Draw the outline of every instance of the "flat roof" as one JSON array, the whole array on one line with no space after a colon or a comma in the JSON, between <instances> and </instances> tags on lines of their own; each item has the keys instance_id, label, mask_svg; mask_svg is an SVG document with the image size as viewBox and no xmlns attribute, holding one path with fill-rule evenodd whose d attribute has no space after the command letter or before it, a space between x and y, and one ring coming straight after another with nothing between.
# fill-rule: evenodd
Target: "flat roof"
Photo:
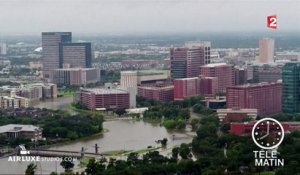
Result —
<instances>
[{"instance_id":1,"label":"flat roof","mask_svg":"<svg viewBox=\"0 0 300 175\"><path fill-rule=\"evenodd\" d=\"M33 125L29 125L13 124L7 124L9 125L0 126L0 133L11 132L29 131L33 131L32 132L41 129L38 127Z\"/></svg>"},{"instance_id":2,"label":"flat roof","mask_svg":"<svg viewBox=\"0 0 300 175\"><path fill-rule=\"evenodd\" d=\"M220 112L256 112L256 114L258 110L257 109L243 108L227 108L225 109L217 109L217 113Z\"/></svg>"},{"instance_id":3,"label":"flat roof","mask_svg":"<svg viewBox=\"0 0 300 175\"><path fill-rule=\"evenodd\" d=\"M53 69L56 70L69 71L74 70L78 71L79 70L95 70L98 68L60 68L58 69Z\"/></svg>"},{"instance_id":4,"label":"flat roof","mask_svg":"<svg viewBox=\"0 0 300 175\"><path fill-rule=\"evenodd\" d=\"M234 86L229 87L231 88L241 88L256 87L268 86L272 85L283 84L279 81L275 82L265 82L250 84L250 83L242 85Z\"/></svg>"},{"instance_id":5,"label":"flat roof","mask_svg":"<svg viewBox=\"0 0 300 175\"><path fill-rule=\"evenodd\" d=\"M113 89L97 88L89 88L85 89L81 89L81 91L92 92L90 93L101 94L128 94L128 92L124 90L118 89Z\"/></svg>"},{"instance_id":6,"label":"flat roof","mask_svg":"<svg viewBox=\"0 0 300 175\"><path fill-rule=\"evenodd\" d=\"M212 64L207 64L200 67L212 67L225 66L229 64L224 63L210 63Z\"/></svg>"},{"instance_id":7,"label":"flat roof","mask_svg":"<svg viewBox=\"0 0 300 175\"><path fill-rule=\"evenodd\" d=\"M166 86L138 86L138 88L146 89L153 90L158 90L169 89L173 89L174 87L174 85L170 85Z\"/></svg>"}]
</instances>

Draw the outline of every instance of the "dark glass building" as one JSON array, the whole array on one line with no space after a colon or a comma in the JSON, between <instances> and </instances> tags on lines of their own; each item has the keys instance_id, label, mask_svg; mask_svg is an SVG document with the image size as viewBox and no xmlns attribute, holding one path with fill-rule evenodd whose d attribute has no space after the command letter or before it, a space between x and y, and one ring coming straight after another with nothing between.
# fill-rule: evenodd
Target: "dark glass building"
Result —
<instances>
[{"instance_id":1,"label":"dark glass building","mask_svg":"<svg viewBox=\"0 0 300 175\"><path fill-rule=\"evenodd\" d=\"M60 46L60 52L62 60L62 67L64 67L64 65L69 65L66 67L77 68L89 68L91 67L92 55L91 47L91 43L61 43Z\"/></svg>"},{"instance_id":2,"label":"dark glass building","mask_svg":"<svg viewBox=\"0 0 300 175\"><path fill-rule=\"evenodd\" d=\"M42 35L43 60L43 74L45 78L49 80L53 79L53 70L61 68L91 68L92 63L92 58L91 43L72 43L72 32L43 32Z\"/></svg>"},{"instance_id":3,"label":"dark glass building","mask_svg":"<svg viewBox=\"0 0 300 175\"><path fill-rule=\"evenodd\" d=\"M299 113L300 111L300 62L292 62L290 63L286 63L283 67L282 71L283 91L283 104L282 109L283 107L283 112L288 113Z\"/></svg>"},{"instance_id":4,"label":"dark glass building","mask_svg":"<svg viewBox=\"0 0 300 175\"><path fill-rule=\"evenodd\" d=\"M65 43L72 42L72 33L70 32L43 32L42 34L42 38L43 58L43 72L44 78L50 78L51 74L51 70L54 69L60 68L61 64L62 64L62 60L60 56L60 45L61 43Z\"/></svg>"}]
</instances>

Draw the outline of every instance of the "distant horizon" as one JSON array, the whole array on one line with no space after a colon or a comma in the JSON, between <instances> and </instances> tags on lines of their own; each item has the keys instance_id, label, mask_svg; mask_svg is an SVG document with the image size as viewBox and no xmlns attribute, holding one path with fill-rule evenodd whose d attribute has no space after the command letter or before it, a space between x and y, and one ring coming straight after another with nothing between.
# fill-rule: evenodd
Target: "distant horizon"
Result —
<instances>
[{"instance_id":1,"label":"distant horizon","mask_svg":"<svg viewBox=\"0 0 300 175\"><path fill-rule=\"evenodd\" d=\"M42 33L43 32L72 32L72 34L75 38L79 36L88 36L86 37L92 36L111 37L118 36L122 37L123 36L135 36L139 37L146 36L172 36L176 35L181 36L204 35L202 34L219 35L229 35L233 34L242 35L261 35L278 36L283 34L287 35L291 35L295 34L298 36L300 32L300 30L280 30L276 31L273 29L269 29L269 31L250 30L242 31L233 30L231 31L211 31L189 32L184 32L186 31L178 32L140 32L112 33L98 33L76 32L64 30L54 30L29 33L1 33L1 28L0 31L0 41L2 37L23 37L21 36L30 37L40 37Z\"/></svg>"}]
</instances>

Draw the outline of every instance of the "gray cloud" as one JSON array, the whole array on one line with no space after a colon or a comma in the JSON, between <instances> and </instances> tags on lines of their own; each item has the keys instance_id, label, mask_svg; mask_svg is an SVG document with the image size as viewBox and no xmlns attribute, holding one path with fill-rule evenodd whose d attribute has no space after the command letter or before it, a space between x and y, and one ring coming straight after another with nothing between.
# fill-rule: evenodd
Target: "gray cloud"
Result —
<instances>
[{"instance_id":1,"label":"gray cloud","mask_svg":"<svg viewBox=\"0 0 300 175\"><path fill-rule=\"evenodd\" d=\"M290 0L0 0L0 34L38 34L42 31L72 31L76 33L90 33L109 34L145 32L149 33L164 32L191 32L214 31L227 31L250 30L266 31L266 15L278 14L278 20L279 30L300 30L300 24L298 20L300 16L300 1Z\"/></svg>"}]
</instances>

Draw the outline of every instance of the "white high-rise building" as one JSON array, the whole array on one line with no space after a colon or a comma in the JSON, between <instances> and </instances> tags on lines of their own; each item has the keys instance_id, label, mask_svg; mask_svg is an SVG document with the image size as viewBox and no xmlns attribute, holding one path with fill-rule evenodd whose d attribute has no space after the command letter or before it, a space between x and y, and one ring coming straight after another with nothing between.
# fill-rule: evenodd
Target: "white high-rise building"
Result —
<instances>
[{"instance_id":1,"label":"white high-rise building","mask_svg":"<svg viewBox=\"0 0 300 175\"><path fill-rule=\"evenodd\" d=\"M121 83L121 88L129 92L130 96L130 108L134 108L136 107L136 103L137 87L137 71L121 71L121 78L120 85Z\"/></svg>"},{"instance_id":2,"label":"white high-rise building","mask_svg":"<svg viewBox=\"0 0 300 175\"><path fill-rule=\"evenodd\" d=\"M270 63L274 62L274 39L270 38L264 38L259 40L259 54L257 62L260 63Z\"/></svg>"},{"instance_id":3,"label":"white high-rise building","mask_svg":"<svg viewBox=\"0 0 300 175\"><path fill-rule=\"evenodd\" d=\"M0 55L6 55L7 53L7 44L5 43L0 43Z\"/></svg>"}]
</instances>

